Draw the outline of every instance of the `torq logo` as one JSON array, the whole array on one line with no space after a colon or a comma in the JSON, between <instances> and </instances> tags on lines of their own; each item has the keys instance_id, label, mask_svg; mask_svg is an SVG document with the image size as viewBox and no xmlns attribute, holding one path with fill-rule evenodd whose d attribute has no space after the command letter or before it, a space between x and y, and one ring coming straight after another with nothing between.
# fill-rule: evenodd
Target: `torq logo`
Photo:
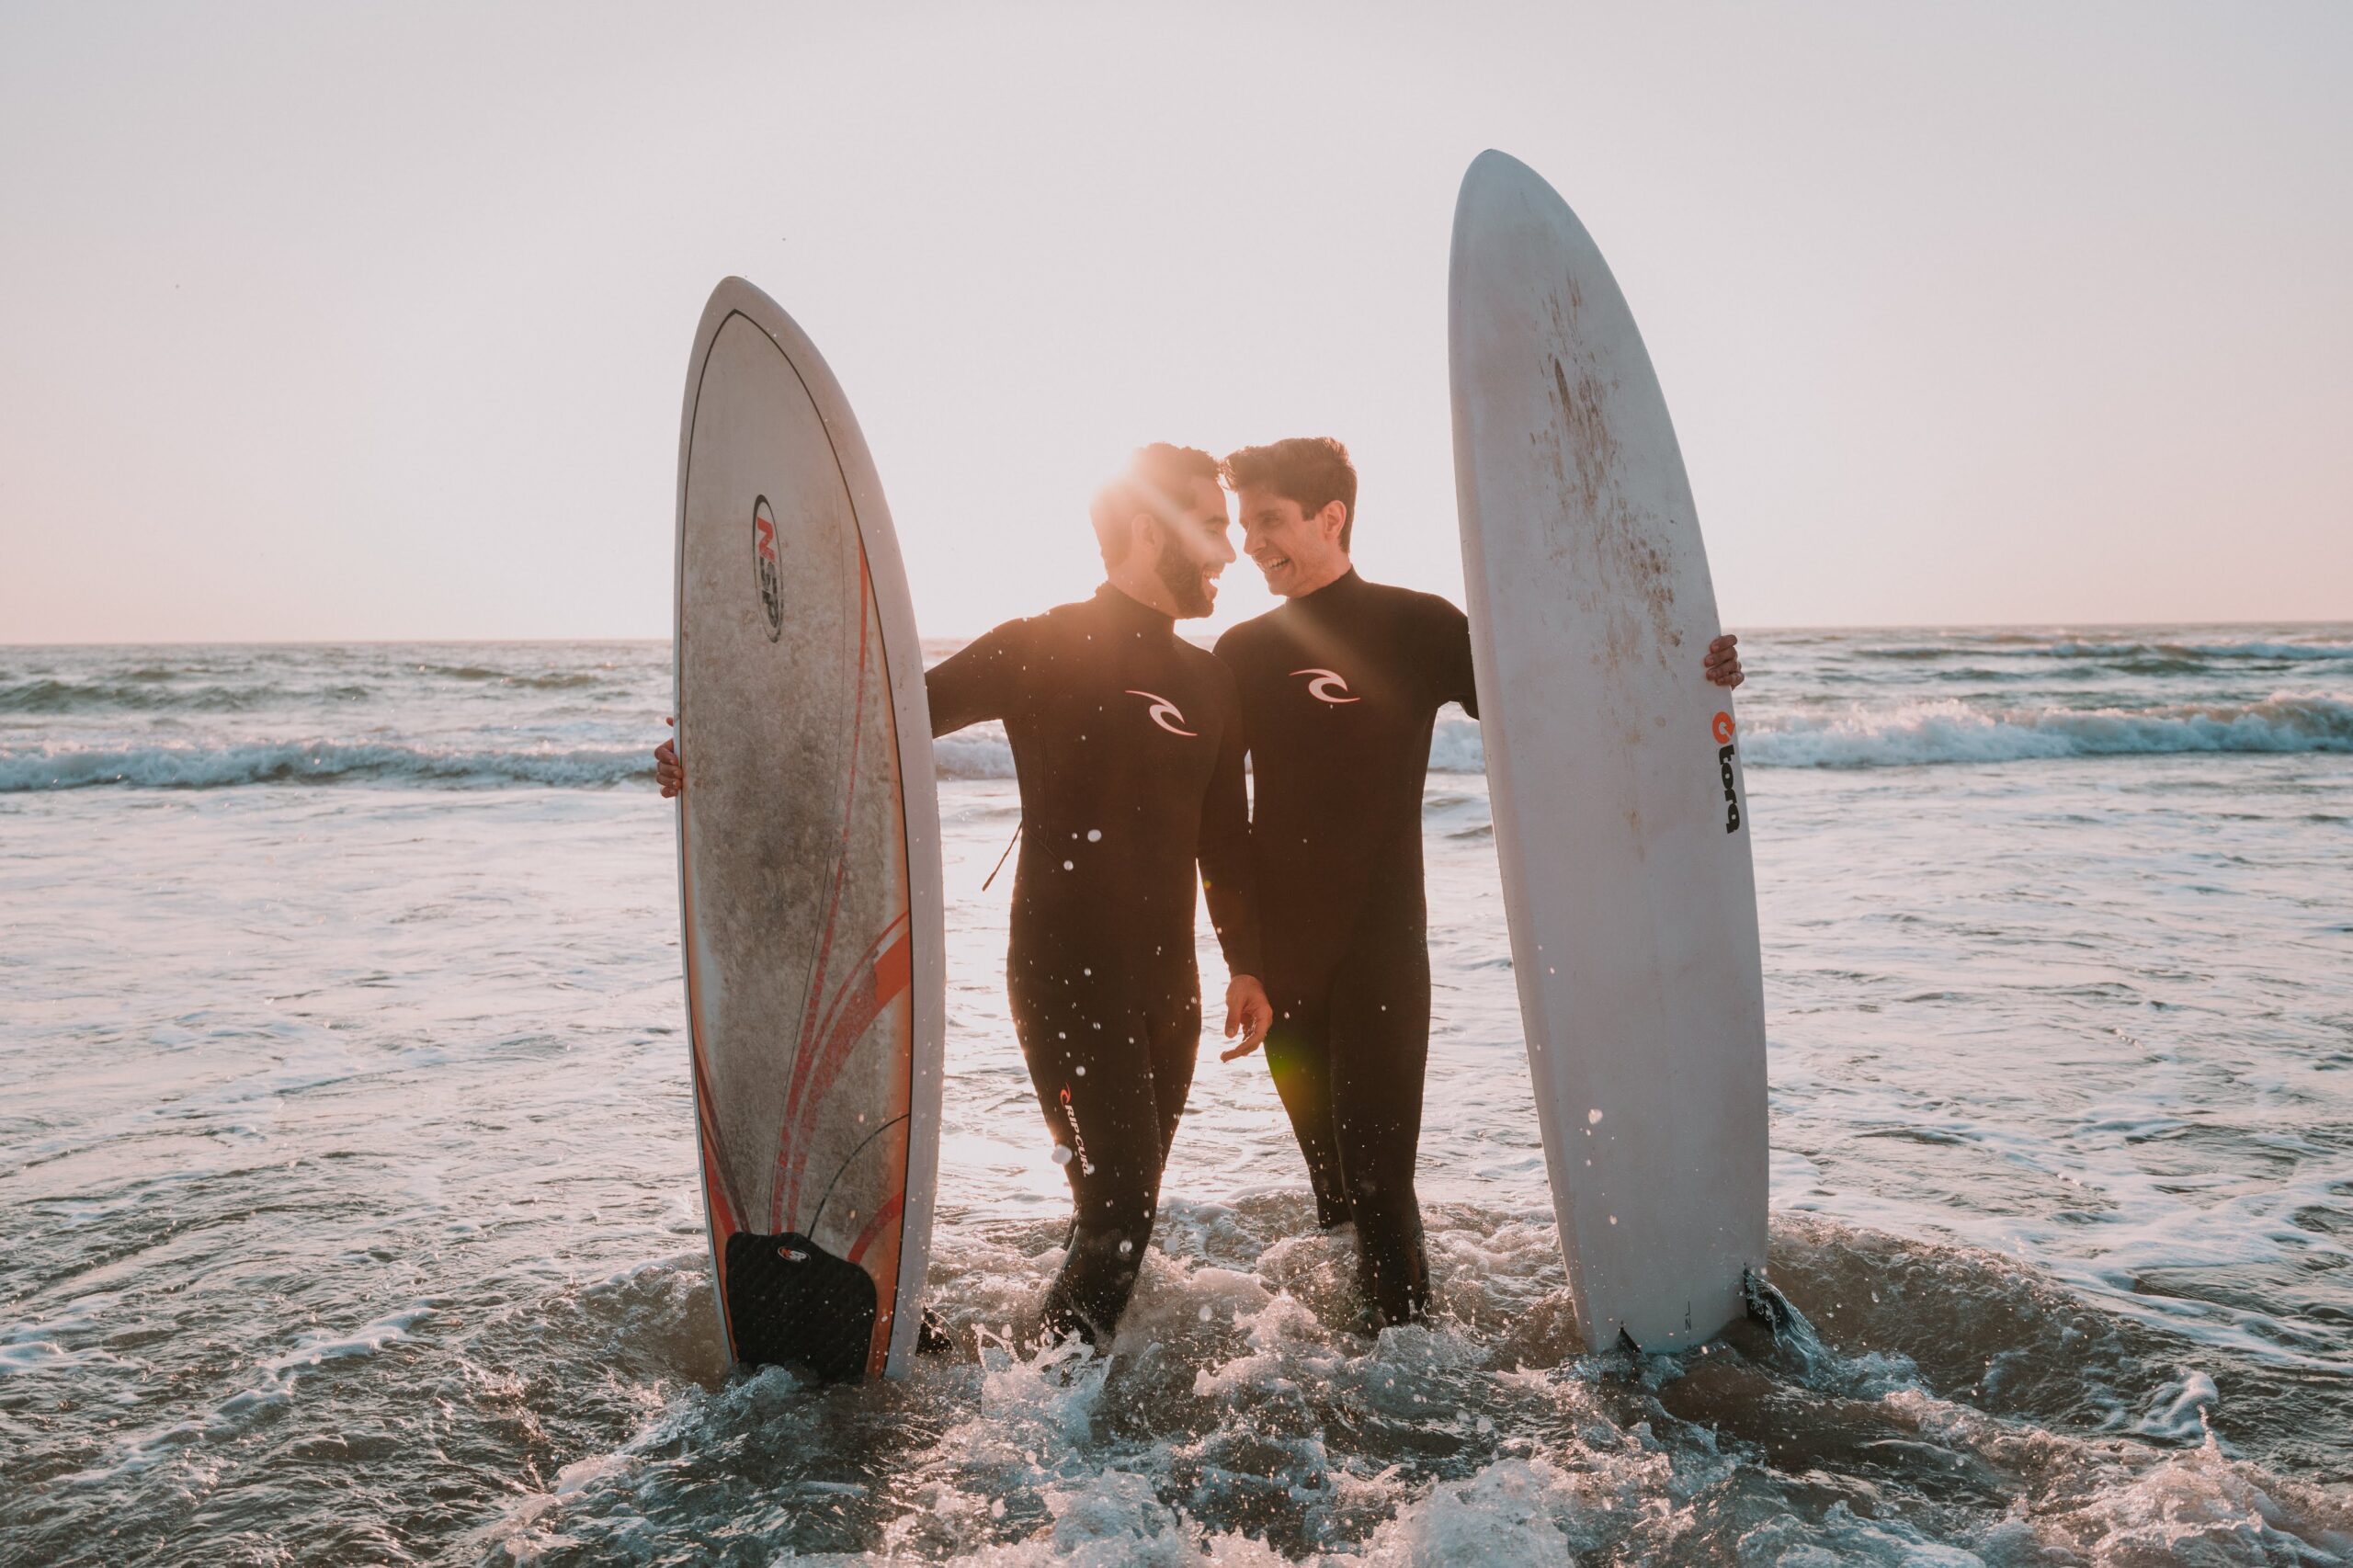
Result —
<instances>
[{"instance_id":1,"label":"torq logo","mask_svg":"<svg viewBox=\"0 0 2353 1568\"><path fill-rule=\"evenodd\" d=\"M1719 711L1713 716L1712 733L1718 743L1721 778L1726 807L1725 831L1729 834L1737 831L1742 823L1733 768L1735 723L1727 711Z\"/></svg>"},{"instance_id":2,"label":"torq logo","mask_svg":"<svg viewBox=\"0 0 2353 1568\"><path fill-rule=\"evenodd\" d=\"M776 642L780 638L782 609L780 597L780 565L777 528L769 503L764 495L756 498L753 519L755 559L759 590L767 622L769 641Z\"/></svg>"}]
</instances>

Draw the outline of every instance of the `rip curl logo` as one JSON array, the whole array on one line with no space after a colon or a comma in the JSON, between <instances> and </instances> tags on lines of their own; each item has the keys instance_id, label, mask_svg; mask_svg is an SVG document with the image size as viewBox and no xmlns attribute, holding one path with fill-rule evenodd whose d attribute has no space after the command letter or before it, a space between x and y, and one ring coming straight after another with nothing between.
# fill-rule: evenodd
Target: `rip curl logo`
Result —
<instances>
[{"instance_id":1,"label":"rip curl logo","mask_svg":"<svg viewBox=\"0 0 2353 1568\"><path fill-rule=\"evenodd\" d=\"M1073 1147L1083 1174L1092 1175L1096 1169L1087 1154L1076 1115L1073 1107L1070 1089L1066 1086L1060 1091L1060 1106L1070 1131Z\"/></svg>"},{"instance_id":2,"label":"rip curl logo","mask_svg":"<svg viewBox=\"0 0 2353 1568\"><path fill-rule=\"evenodd\" d=\"M1728 711L1719 711L1713 717L1711 732L1719 745L1720 776L1726 807L1725 831L1729 834L1737 831L1742 822L1733 764L1735 750L1733 740L1737 726Z\"/></svg>"},{"instance_id":3,"label":"rip curl logo","mask_svg":"<svg viewBox=\"0 0 2353 1568\"><path fill-rule=\"evenodd\" d=\"M768 627L768 639L775 642L780 636L782 611L780 594L780 560L776 524L768 500L764 495L756 498L753 518L755 561L759 590Z\"/></svg>"},{"instance_id":4,"label":"rip curl logo","mask_svg":"<svg viewBox=\"0 0 2353 1568\"><path fill-rule=\"evenodd\" d=\"M1149 716L1157 725L1171 733L1186 737L1194 737L1198 733L1179 727L1185 718L1179 709L1168 699L1150 692L1129 687L1125 694L1144 698L1150 702Z\"/></svg>"},{"instance_id":5,"label":"rip curl logo","mask_svg":"<svg viewBox=\"0 0 2353 1568\"><path fill-rule=\"evenodd\" d=\"M1327 704L1339 705L1362 700L1355 695L1335 695L1347 692L1349 688L1345 678L1330 669L1308 668L1290 672L1294 676L1310 676L1307 688L1310 695Z\"/></svg>"}]
</instances>

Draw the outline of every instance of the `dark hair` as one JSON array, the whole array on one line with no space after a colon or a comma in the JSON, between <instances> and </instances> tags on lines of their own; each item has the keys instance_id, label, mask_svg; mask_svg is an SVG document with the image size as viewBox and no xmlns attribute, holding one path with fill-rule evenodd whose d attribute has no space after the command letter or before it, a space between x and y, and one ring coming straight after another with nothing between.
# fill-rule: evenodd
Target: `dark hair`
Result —
<instances>
[{"instance_id":1,"label":"dark hair","mask_svg":"<svg viewBox=\"0 0 2353 1568\"><path fill-rule=\"evenodd\" d=\"M1340 549L1347 551L1355 520L1358 477L1345 445L1335 438L1321 437L1287 438L1268 445L1244 448L1226 457L1223 467L1227 480L1237 491L1246 486L1263 488L1300 505L1302 513L1312 517L1336 499L1344 506L1346 516L1339 537Z\"/></svg>"},{"instance_id":2,"label":"dark hair","mask_svg":"<svg viewBox=\"0 0 2353 1568\"><path fill-rule=\"evenodd\" d=\"M1222 465L1205 450L1157 441L1136 449L1121 471L1099 490L1090 504L1090 516L1106 564L1115 564L1126 555L1130 540L1129 522L1137 512L1148 512L1173 526L1185 511L1186 493L1191 481L1205 480L1217 484L1222 476Z\"/></svg>"}]
</instances>

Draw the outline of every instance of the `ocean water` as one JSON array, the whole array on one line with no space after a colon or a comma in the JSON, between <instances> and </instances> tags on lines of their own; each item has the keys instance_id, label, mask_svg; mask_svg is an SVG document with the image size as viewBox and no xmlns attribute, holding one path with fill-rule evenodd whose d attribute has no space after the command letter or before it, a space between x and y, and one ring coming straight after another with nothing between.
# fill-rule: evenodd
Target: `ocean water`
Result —
<instances>
[{"instance_id":1,"label":"ocean water","mask_svg":"<svg viewBox=\"0 0 2353 1568\"><path fill-rule=\"evenodd\" d=\"M1262 1064L1203 1062L1138 1301L1108 1360L1026 1343L1024 1313L1056 1264L1065 1203L999 994L1007 887L981 890L1018 815L1002 738L977 733L944 745L951 1069L932 1292L960 1346L899 1384L834 1390L722 1368L694 1173L669 813L646 767L669 685L660 643L0 650L0 1562L1060 1562L2324 1563L2353 1557L2353 626L1758 633L1741 701L1765 930L1774 1126L1772 1276L1803 1318L1779 1340L1750 1328L1679 1362L1576 1351L1521 1049L1475 726L1443 722L1426 801L1438 1015L1422 1176L1440 1310L1430 1327L1350 1334L1346 1244L1314 1233L1304 1181Z\"/></svg>"}]
</instances>

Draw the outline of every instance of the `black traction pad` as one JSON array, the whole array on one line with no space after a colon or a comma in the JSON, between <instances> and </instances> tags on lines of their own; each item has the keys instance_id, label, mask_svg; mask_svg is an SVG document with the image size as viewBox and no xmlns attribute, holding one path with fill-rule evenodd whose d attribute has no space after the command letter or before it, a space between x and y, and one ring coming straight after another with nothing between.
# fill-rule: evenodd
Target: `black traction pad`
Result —
<instances>
[{"instance_id":1,"label":"black traction pad","mask_svg":"<svg viewBox=\"0 0 2353 1568\"><path fill-rule=\"evenodd\" d=\"M872 1278L861 1267L825 1251L805 1236L790 1233L774 1235L737 1233L728 1237L725 1249L726 1308L737 1361L751 1365L782 1365L801 1368L825 1381L856 1382L864 1377L878 1309L878 1295Z\"/></svg>"}]
</instances>

